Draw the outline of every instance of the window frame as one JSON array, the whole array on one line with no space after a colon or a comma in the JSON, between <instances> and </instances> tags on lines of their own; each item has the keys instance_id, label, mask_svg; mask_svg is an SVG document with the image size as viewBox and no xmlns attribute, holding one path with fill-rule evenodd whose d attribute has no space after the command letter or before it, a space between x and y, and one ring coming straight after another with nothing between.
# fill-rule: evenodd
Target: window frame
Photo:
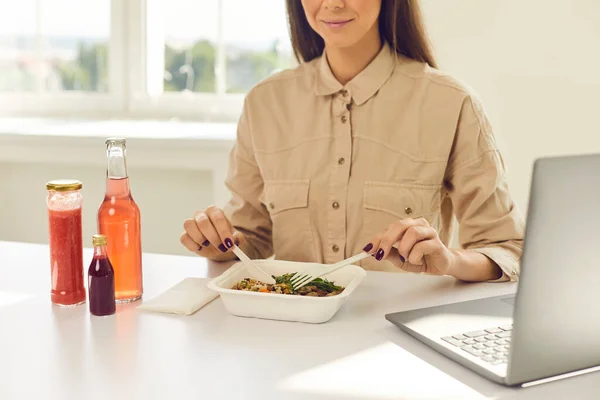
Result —
<instances>
[{"instance_id":1,"label":"window frame","mask_svg":"<svg viewBox=\"0 0 600 400\"><path fill-rule=\"evenodd\" d=\"M217 66L217 89L217 93L164 92L162 86L162 76L164 68L164 34L158 27L163 26L159 21L164 0L110 0L110 8L109 63L108 68L109 90L103 93L91 92L20 92L0 93L0 115L42 117L109 118L131 118L135 119L172 118L210 122L232 122L238 119L242 109L245 94L232 94L224 93L224 81L218 79L225 71L225 53L221 31L218 35L216 62L221 64L220 74ZM222 0L215 0L219 2L220 17L222 21ZM38 12L38 35L40 17Z\"/></svg>"}]
</instances>

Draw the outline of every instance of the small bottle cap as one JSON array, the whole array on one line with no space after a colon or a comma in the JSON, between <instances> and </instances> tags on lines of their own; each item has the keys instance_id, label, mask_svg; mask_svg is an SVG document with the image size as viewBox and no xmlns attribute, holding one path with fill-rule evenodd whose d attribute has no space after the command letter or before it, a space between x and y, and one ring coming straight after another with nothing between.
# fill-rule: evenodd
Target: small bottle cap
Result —
<instances>
[{"instance_id":1,"label":"small bottle cap","mask_svg":"<svg viewBox=\"0 0 600 400\"><path fill-rule=\"evenodd\" d=\"M115 145L125 146L126 144L126 140L125 138L117 137L109 137L111 138L107 138L105 141L106 146L110 146Z\"/></svg>"},{"instance_id":2,"label":"small bottle cap","mask_svg":"<svg viewBox=\"0 0 600 400\"><path fill-rule=\"evenodd\" d=\"M46 187L47 190L57 191L62 192L78 190L82 189L82 182L77 180L69 179L61 179L57 180L54 180L47 182Z\"/></svg>"},{"instance_id":3,"label":"small bottle cap","mask_svg":"<svg viewBox=\"0 0 600 400\"><path fill-rule=\"evenodd\" d=\"M107 244L107 237L104 235L99 234L95 234L94 236L93 234L93 241L92 239L93 245L94 246L106 246Z\"/></svg>"}]
</instances>

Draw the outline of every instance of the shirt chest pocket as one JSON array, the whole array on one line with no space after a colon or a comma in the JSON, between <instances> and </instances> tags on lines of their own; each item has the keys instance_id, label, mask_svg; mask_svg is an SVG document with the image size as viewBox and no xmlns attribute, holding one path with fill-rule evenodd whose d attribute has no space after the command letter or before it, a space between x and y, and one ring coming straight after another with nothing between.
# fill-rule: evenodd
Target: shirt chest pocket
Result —
<instances>
[{"instance_id":1,"label":"shirt chest pocket","mask_svg":"<svg viewBox=\"0 0 600 400\"><path fill-rule=\"evenodd\" d=\"M315 254L314 241L309 211L310 180L266 180L264 184L264 192L261 200L269 212L272 223L272 237L275 255L277 259L293 261L304 261L311 262L315 260Z\"/></svg>"},{"instance_id":2,"label":"shirt chest pocket","mask_svg":"<svg viewBox=\"0 0 600 400\"><path fill-rule=\"evenodd\" d=\"M310 180L287 180L285 181L265 181L263 201L272 217L284 212L296 209L304 209L308 207L308 199L310 184Z\"/></svg>"},{"instance_id":3,"label":"shirt chest pocket","mask_svg":"<svg viewBox=\"0 0 600 400\"><path fill-rule=\"evenodd\" d=\"M432 227L437 228L441 197L441 185L425 185L370 181L365 183L363 196L364 214L364 222L365 232L369 237L380 232L391 224L401 219L408 218L418 219L423 217Z\"/></svg>"}]
</instances>

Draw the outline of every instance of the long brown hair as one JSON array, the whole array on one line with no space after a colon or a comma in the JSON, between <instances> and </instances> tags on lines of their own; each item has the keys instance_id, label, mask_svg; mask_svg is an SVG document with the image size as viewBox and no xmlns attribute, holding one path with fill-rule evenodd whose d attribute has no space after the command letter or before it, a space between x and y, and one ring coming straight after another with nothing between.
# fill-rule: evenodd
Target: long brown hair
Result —
<instances>
[{"instance_id":1,"label":"long brown hair","mask_svg":"<svg viewBox=\"0 0 600 400\"><path fill-rule=\"evenodd\" d=\"M397 53L418 61L426 63L436 69L437 65L434 59L430 43L425 30L422 14L418 0L383 0L379 16L379 31L383 41L387 42ZM296 59L300 62L307 62L322 55L324 48L324 41L310 26L306 17L301 0L286 0L292 45Z\"/></svg>"}]
</instances>

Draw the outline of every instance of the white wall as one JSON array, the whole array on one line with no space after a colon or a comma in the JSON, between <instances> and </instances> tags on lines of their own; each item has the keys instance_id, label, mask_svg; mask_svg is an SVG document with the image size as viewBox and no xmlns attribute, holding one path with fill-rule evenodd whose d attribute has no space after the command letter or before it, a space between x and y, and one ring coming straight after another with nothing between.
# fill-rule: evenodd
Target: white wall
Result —
<instances>
[{"instance_id":1,"label":"white wall","mask_svg":"<svg viewBox=\"0 0 600 400\"><path fill-rule=\"evenodd\" d=\"M598 113L600 101L600 3L596 0L501 0L423 0L428 26L441 67L473 87L482 99L494 126L508 169L509 182L515 198L522 209L526 212L532 163L538 156L600 151L600 119Z\"/></svg>"},{"instance_id":2,"label":"white wall","mask_svg":"<svg viewBox=\"0 0 600 400\"><path fill-rule=\"evenodd\" d=\"M526 212L531 166L537 156L600 151L600 25L600 2L593 0L550 1L546 0L423 0L428 26L441 67L467 83L479 93L491 118L509 170L509 183L518 205ZM211 203L215 188L210 174L193 168L209 155L200 151L205 144L200 143L191 149L174 148L169 150L169 158L175 160L182 154L179 164L163 166L158 152L130 168L133 192L143 212L144 251L186 254L178 242L182 221L195 211ZM3 164L0 150L0 240L18 240L45 243L47 239L44 201L46 180L64 176L75 176L85 181L85 236L90 237L94 229L95 208L102 198L104 168L101 162L91 165L81 160L68 166L18 162L20 155ZM83 168L74 174L77 164ZM135 150L131 146L130 153L134 158ZM223 177L223 169L217 175Z\"/></svg>"}]
</instances>

